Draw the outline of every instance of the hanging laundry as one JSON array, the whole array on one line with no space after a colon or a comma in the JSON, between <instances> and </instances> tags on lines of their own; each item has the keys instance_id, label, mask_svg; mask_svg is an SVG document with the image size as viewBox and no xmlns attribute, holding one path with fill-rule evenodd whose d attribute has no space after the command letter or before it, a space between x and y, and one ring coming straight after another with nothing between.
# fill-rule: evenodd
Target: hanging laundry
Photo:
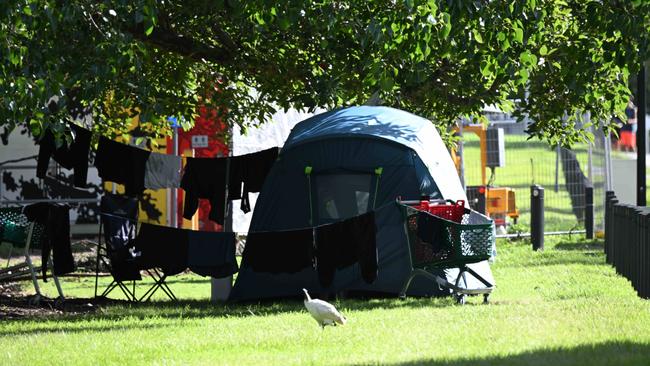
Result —
<instances>
[{"instance_id":1,"label":"hanging laundry","mask_svg":"<svg viewBox=\"0 0 650 366\"><path fill-rule=\"evenodd\" d=\"M149 189L180 188L182 160L180 156L156 153L152 152L146 162L144 180L144 186Z\"/></svg>"},{"instance_id":2,"label":"hanging laundry","mask_svg":"<svg viewBox=\"0 0 650 366\"><path fill-rule=\"evenodd\" d=\"M279 273L295 273L313 265L313 229L309 229L269 232L249 233L247 238L242 261L242 267L249 267L258 272Z\"/></svg>"},{"instance_id":3,"label":"hanging laundry","mask_svg":"<svg viewBox=\"0 0 650 366\"><path fill-rule=\"evenodd\" d=\"M226 158L188 158L180 186L185 190L185 200L183 212L183 217L190 220L198 208L198 199L201 198L210 200L211 209L208 218L223 226L224 216L225 190Z\"/></svg>"},{"instance_id":4,"label":"hanging laundry","mask_svg":"<svg viewBox=\"0 0 650 366\"><path fill-rule=\"evenodd\" d=\"M333 282L336 269L341 269L358 262L361 270L361 275L366 283L373 283L377 276L378 264L378 258L376 244L376 228L374 212L368 213L328 225L323 225L316 228L316 265L320 284L328 288Z\"/></svg>"},{"instance_id":5,"label":"hanging laundry","mask_svg":"<svg viewBox=\"0 0 650 366\"><path fill-rule=\"evenodd\" d=\"M237 162L235 166L239 165L239 174L241 174L241 180L243 187L243 192L241 196L241 210L245 212L250 212L251 208L247 193L261 191L266 178L278 157L279 148L274 147L266 150L259 151L255 153L237 156Z\"/></svg>"},{"instance_id":6,"label":"hanging laundry","mask_svg":"<svg viewBox=\"0 0 650 366\"><path fill-rule=\"evenodd\" d=\"M69 124L73 139L69 146L64 141L63 145L57 148L54 135L50 129L47 129L43 137L39 143L39 153L37 163L37 177L44 179L49 163L51 157L62 166L67 169L74 169L74 185L78 187L87 187L88 157L92 135L90 131L74 124Z\"/></svg>"},{"instance_id":7,"label":"hanging laundry","mask_svg":"<svg viewBox=\"0 0 650 366\"><path fill-rule=\"evenodd\" d=\"M133 241L136 235L136 229L139 206L138 198L106 193L101 197L100 210L101 225L103 226L104 239L107 246L107 251L111 261L110 272L117 281L137 280L141 279L140 271L132 254L133 246Z\"/></svg>"},{"instance_id":8,"label":"hanging laundry","mask_svg":"<svg viewBox=\"0 0 650 366\"><path fill-rule=\"evenodd\" d=\"M188 265L190 270L202 276L209 276L215 278L221 278L230 276L238 271L238 267L235 255L236 244L235 233L196 231L188 231L189 239L189 244Z\"/></svg>"},{"instance_id":9,"label":"hanging laundry","mask_svg":"<svg viewBox=\"0 0 650 366\"><path fill-rule=\"evenodd\" d=\"M114 141L102 136L100 138L95 160L95 165L101 178L105 180L125 185L125 190L127 195L139 195L144 189L145 173L146 163L151 153L149 151Z\"/></svg>"},{"instance_id":10,"label":"hanging laundry","mask_svg":"<svg viewBox=\"0 0 650 366\"><path fill-rule=\"evenodd\" d=\"M71 251L70 232L69 207L65 205L61 205L48 203L35 203L25 207L23 211L28 220L36 222L44 226L45 230L41 248L43 281L46 281L46 273L51 251L53 258L53 273L56 275L62 275L75 271L74 259Z\"/></svg>"},{"instance_id":11,"label":"hanging laundry","mask_svg":"<svg viewBox=\"0 0 650 366\"><path fill-rule=\"evenodd\" d=\"M228 199L231 200L242 199L242 188L244 167L246 163L245 158L246 154L241 156L237 156L229 157L230 161L228 169L229 180L228 187Z\"/></svg>"},{"instance_id":12,"label":"hanging laundry","mask_svg":"<svg viewBox=\"0 0 650 366\"><path fill-rule=\"evenodd\" d=\"M444 220L437 217L427 212L418 212L417 217L417 235L419 240L430 248L431 252L436 255L445 249L443 243L447 242L446 238L447 234L446 229L447 226L444 224Z\"/></svg>"},{"instance_id":13,"label":"hanging laundry","mask_svg":"<svg viewBox=\"0 0 650 366\"><path fill-rule=\"evenodd\" d=\"M176 228L142 223L135 240L135 247L134 251L139 254L138 262L141 269L160 268L164 274L169 276L183 272L188 266L188 234L187 230Z\"/></svg>"}]
</instances>

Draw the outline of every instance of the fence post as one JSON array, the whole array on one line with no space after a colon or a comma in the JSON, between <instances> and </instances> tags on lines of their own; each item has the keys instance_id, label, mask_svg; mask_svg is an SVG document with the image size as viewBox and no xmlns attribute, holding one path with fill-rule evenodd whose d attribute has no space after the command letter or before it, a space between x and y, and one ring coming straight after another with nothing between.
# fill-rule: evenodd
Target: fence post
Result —
<instances>
[{"instance_id":1,"label":"fence post","mask_svg":"<svg viewBox=\"0 0 650 366\"><path fill-rule=\"evenodd\" d=\"M615 195L613 191L606 191L605 200L605 228L604 226L605 234L605 242L604 249L606 257L606 263L612 264L612 254L611 246L613 235L613 229L611 226L612 215L613 201L615 199Z\"/></svg>"},{"instance_id":2,"label":"fence post","mask_svg":"<svg viewBox=\"0 0 650 366\"><path fill-rule=\"evenodd\" d=\"M613 202L612 212L613 212L611 224L612 228L619 228L619 230L612 230L613 235L612 250L612 258L615 269L618 274L622 274L622 267L621 263L622 253L622 246L620 243L626 238L621 238L625 229L624 227L618 227L619 224L623 224L620 219L622 208L619 204L618 206L616 199Z\"/></svg>"},{"instance_id":3,"label":"fence post","mask_svg":"<svg viewBox=\"0 0 650 366\"><path fill-rule=\"evenodd\" d=\"M593 185L590 183L588 183L585 188L585 223L586 239L594 239L594 214L593 191Z\"/></svg>"},{"instance_id":4,"label":"fence post","mask_svg":"<svg viewBox=\"0 0 650 366\"><path fill-rule=\"evenodd\" d=\"M648 218L650 214L650 209L644 207L640 208L639 221L640 229L639 252L639 256L638 260L639 264L639 276L638 293L641 298L648 298L648 288L647 284L648 272L647 250L648 234Z\"/></svg>"},{"instance_id":5,"label":"fence post","mask_svg":"<svg viewBox=\"0 0 650 366\"><path fill-rule=\"evenodd\" d=\"M643 229L645 233L644 240L642 243L642 283L642 291L643 289L642 297L646 299L650 298L650 209L646 209L646 212L643 218L644 225Z\"/></svg>"},{"instance_id":6,"label":"fence post","mask_svg":"<svg viewBox=\"0 0 650 366\"><path fill-rule=\"evenodd\" d=\"M634 289L636 290L638 295L640 295L640 253L641 231L640 221L641 215L641 207L635 207L630 209L632 216L633 214L632 222L634 226L633 229L633 249L631 259L631 280L633 284Z\"/></svg>"},{"instance_id":7,"label":"fence post","mask_svg":"<svg viewBox=\"0 0 650 366\"><path fill-rule=\"evenodd\" d=\"M612 191L605 191L604 218L604 250L606 263L610 263L610 257L609 242L611 237L611 233L609 227L609 223L611 216L611 203Z\"/></svg>"},{"instance_id":8,"label":"fence post","mask_svg":"<svg viewBox=\"0 0 650 366\"><path fill-rule=\"evenodd\" d=\"M531 185L531 238L532 246L535 251L544 249L544 188L539 185Z\"/></svg>"}]
</instances>

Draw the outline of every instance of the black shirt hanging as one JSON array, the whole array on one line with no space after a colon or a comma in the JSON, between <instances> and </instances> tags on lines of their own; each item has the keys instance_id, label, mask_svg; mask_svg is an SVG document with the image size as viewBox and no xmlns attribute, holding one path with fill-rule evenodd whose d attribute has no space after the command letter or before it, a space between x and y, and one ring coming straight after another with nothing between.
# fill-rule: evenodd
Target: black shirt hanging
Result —
<instances>
[{"instance_id":1,"label":"black shirt hanging","mask_svg":"<svg viewBox=\"0 0 650 366\"><path fill-rule=\"evenodd\" d=\"M61 146L57 148L54 135L50 129L47 129L43 137L39 143L39 153L37 163L37 177L44 178L49 164L50 157L53 157L56 162L67 169L74 169L74 185L78 187L86 187L87 183L88 159L92 135L90 131L74 124L69 124L73 136L73 140L69 146L64 142Z\"/></svg>"},{"instance_id":2,"label":"black shirt hanging","mask_svg":"<svg viewBox=\"0 0 650 366\"><path fill-rule=\"evenodd\" d=\"M74 261L71 249L70 234L69 207L65 205L61 205L48 203L37 203L25 206L24 213L28 220L33 221L45 226L45 231L42 243L42 269L43 279L46 280L46 274L50 253L53 252L53 273L56 275L62 275L75 271Z\"/></svg>"},{"instance_id":3,"label":"black shirt hanging","mask_svg":"<svg viewBox=\"0 0 650 366\"><path fill-rule=\"evenodd\" d=\"M181 187L185 192L185 200L183 212L183 217L190 220L198 208L199 202L199 198L208 199L211 205L211 210L208 218L223 226L224 218L225 190L225 179L227 158L188 158L181 182Z\"/></svg>"},{"instance_id":4,"label":"black shirt hanging","mask_svg":"<svg viewBox=\"0 0 650 366\"><path fill-rule=\"evenodd\" d=\"M102 136L99 141L95 162L100 177L105 180L125 185L125 190L127 195L136 195L142 193L144 187L146 163L151 153L149 151L111 140Z\"/></svg>"},{"instance_id":5,"label":"black shirt hanging","mask_svg":"<svg viewBox=\"0 0 650 366\"><path fill-rule=\"evenodd\" d=\"M376 279L378 267L378 258L376 244L376 228L374 212L368 213L331 224L316 227L316 263L319 280L324 287L329 287L333 282L336 269L341 269L358 262L361 270L361 275L366 283L372 283Z\"/></svg>"}]
</instances>

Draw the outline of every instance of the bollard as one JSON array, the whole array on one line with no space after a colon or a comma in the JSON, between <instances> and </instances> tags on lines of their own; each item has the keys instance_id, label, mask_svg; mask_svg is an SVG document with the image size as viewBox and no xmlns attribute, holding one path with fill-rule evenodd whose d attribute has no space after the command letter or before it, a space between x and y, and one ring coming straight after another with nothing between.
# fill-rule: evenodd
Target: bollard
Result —
<instances>
[{"instance_id":1,"label":"bollard","mask_svg":"<svg viewBox=\"0 0 650 366\"><path fill-rule=\"evenodd\" d=\"M585 217L584 215L585 223L586 239L590 240L594 238L594 215L593 192L593 186L590 182L585 188Z\"/></svg>"},{"instance_id":2,"label":"bollard","mask_svg":"<svg viewBox=\"0 0 650 366\"><path fill-rule=\"evenodd\" d=\"M611 228L612 213L613 201L615 199L615 195L613 191L606 191L605 214L605 240L604 249L605 253L606 263L612 264L612 259L611 255L612 251L611 248L613 236L613 228Z\"/></svg>"},{"instance_id":3,"label":"bollard","mask_svg":"<svg viewBox=\"0 0 650 366\"><path fill-rule=\"evenodd\" d=\"M617 264L616 259L616 239L618 233L616 223L617 218L618 202L617 198L613 197L610 202L611 207L610 212L611 216L609 222L609 230L611 234L609 242L609 256L610 260L609 263L616 268Z\"/></svg>"},{"instance_id":4,"label":"bollard","mask_svg":"<svg viewBox=\"0 0 650 366\"><path fill-rule=\"evenodd\" d=\"M643 244L642 257L643 266L642 273L642 281L643 293L642 297L646 299L650 298L650 210L648 210L643 218L645 225L644 229L645 233Z\"/></svg>"},{"instance_id":5,"label":"bollard","mask_svg":"<svg viewBox=\"0 0 650 366\"><path fill-rule=\"evenodd\" d=\"M532 246L535 251L544 249L544 188L539 185L531 185L531 239Z\"/></svg>"}]
</instances>

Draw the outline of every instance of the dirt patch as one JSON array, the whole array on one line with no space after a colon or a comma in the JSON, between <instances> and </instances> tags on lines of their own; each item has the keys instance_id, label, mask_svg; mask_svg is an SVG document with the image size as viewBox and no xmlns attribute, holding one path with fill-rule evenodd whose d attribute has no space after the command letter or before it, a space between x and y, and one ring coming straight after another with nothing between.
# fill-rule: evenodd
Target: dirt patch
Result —
<instances>
[{"instance_id":1,"label":"dirt patch","mask_svg":"<svg viewBox=\"0 0 650 366\"><path fill-rule=\"evenodd\" d=\"M44 317L51 317L92 313L99 311L102 307L111 303L120 303L123 301L99 298L85 299L67 299L63 301L42 296L38 298L34 295L28 295L21 290L19 283L0 283L0 320L20 319Z\"/></svg>"}]
</instances>

